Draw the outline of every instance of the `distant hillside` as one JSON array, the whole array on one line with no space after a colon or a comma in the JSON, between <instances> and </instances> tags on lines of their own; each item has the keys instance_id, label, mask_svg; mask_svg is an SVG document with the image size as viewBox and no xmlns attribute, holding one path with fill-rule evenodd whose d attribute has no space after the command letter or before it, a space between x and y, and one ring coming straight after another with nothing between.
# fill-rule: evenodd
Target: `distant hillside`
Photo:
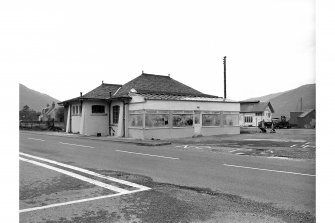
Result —
<instances>
[{"instance_id":1,"label":"distant hillside","mask_svg":"<svg viewBox=\"0 0 335 223\"><path fill-rule=\"evenodd\" d=\"M275 93L267 95L260 97L247 99L247 101L259 100L260 101L264 102L269 101L274 98L286 92L288 91L286 91L284 92Z\"/></svg>"},{"instance_id":2,"label":"distant hillside","mask_svg":"<svg viewBox=\"0 0 335 223\"><path fill-rule=\"evenodd\" d=\"M316 84L309 84L305 85L299 87L295 89L284 92L272 94L252 99L252 100L270 101L275 111L274 117L279 117L284 114L288 119L291 111L300 111L300 102L302 97L302 110L310 109L312 108L316 108Z\"/></svg>"},{"instance_id":3,"label":"distant hillside","mask_svg":"<svg viewBox=\"0 0 335 223\"><path fill-rule=\"evenodd\" d=\"M27 105L32 109L36 111L40 111L44 108L45 108L47 104L51 105L53 101L56 103L60 101L50 96L31 89L21 84L20 83L19 90L19 107L20 111L23 107L23 106Z\"/></svg>"}]
</instances>

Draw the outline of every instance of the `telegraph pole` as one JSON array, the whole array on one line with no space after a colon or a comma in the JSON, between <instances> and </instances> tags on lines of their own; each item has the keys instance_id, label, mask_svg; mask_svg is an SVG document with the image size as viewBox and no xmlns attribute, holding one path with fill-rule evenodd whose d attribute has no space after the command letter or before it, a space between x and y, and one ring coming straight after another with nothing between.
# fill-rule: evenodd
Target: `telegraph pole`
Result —
<instances>
[{"instance_id":1,"label":"telegraph pole","mask_svg":"<svg viewBox=\"0 0 335 223\"><path fill-rule=\"evenodd\" d=\"M223 65L224 71L223 69L224 77L224 99L226 99L226 56L224 56L223 59Z\"/></svg>"}]
</instances>

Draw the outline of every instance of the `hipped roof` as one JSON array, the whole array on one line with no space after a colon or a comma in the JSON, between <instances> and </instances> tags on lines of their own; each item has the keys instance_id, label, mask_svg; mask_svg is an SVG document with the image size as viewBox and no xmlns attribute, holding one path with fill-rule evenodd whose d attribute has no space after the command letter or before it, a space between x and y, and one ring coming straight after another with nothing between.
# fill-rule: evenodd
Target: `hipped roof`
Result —
<instances>
[{"instance_id":1,"label":"hipped roof","mask_svg":"<svg viewBox=\"0 0 335 223\"><path fill-rule=\"evenodd\" d=\"M145 96L146 99L151 100L159 99L160 100L191 100L208 101L212 101L233 102L233 101L216 96L205 94L186 85L175 80L169 76L158 75L143 73L141 75L123 85L113 84L108 84L104 83L99 86L81 97L74 98L58 103L62 104L74 101L82 100L105 99L103 100L122 98L130 98L129 94L133 88L133 93ZM112 96L110 98L110 91Z\"/></svg>"}]
</instances>

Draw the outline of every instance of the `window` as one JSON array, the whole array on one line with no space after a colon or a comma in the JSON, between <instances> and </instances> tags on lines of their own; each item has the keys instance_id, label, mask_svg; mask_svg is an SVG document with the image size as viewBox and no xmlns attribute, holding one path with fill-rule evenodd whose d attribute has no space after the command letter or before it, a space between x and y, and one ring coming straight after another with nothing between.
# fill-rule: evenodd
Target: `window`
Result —
<instances>
[{"instance_id":1,"label":"window","mask_svg":"<svg viewBox=\"0 0 335 223\"><path fill-rule=\"evenodd\" d=\"M202 117L202 126L220 126L220 115L218 114L203 114Z\"/></svg>"},{"instance_id":2,"label":"window","mask_svg":"<svg viewBox=\"0 0 335 223\"><path fill-rule=\"evenodd\" d=\"M112 110L113 114L113 124L118 124L119 116L120 106L113 106Z\"/></svg>"},{"instance_id":3,"label":"window","mask_svg":"<svg viewBox=\"0 0 335 223\"><path fill-rule=\"evenodd\" d=\"M173 114L173 127L182 127L193 126L193 115L189 114Z\"/></svg>"},{"instance_id":4,"label":"window","mask_svg":"<svg viewBox=\"0 0 335 223\"><path fill-rule=\"evenodd\" d=\"M245 116L244 119L245 122L248 123L252 123L253 121L253 117L251 116Z\"/></svg>"},{"instance_id":5,"label":"window","mask_svg":"<svg viewBox=\"0 0 335 223\"><path fill-rule=\"evenodd\" d=\"M79 105L72 105L72 114L73 116L77 116L81 115L81 106Z\"/></svg>"},{"instance_id":6,"label":"window","mask_svg":"<svg viewBox=\"0 0 335 223\"><path fill-rule=\"evenodd\" d=\"M133 114L129 115L129 125L132 127L143 127L143 114Z\"/></svg>"},{"instance_id":7,"label":"window","mask_svg":"<svg viewBox=\"0 0 335 223\"><path fill-rule=\"evenodd\" d=\"M270 118L271 117L271 113L268 113L268 117Z\"/></svg>"},{"instance_id":8,"label":"window","mask_svg":"<svg viewBox=\"0 0 335 223\"><path fill-rule=\"evenodd\" d=\"M105 113L105 106L101 105L93 105L92 108L92 113Z\"/></svg>"},{"instance_id":9,"label":"window","mask_svg":"<svg viewBox=\"0 0 335 223\"><path fill-rule=\"evenodd\" d=\"M150 127L148 128L157 127L168 127L169 122L168 124L169 115L167 114L146 114L145 117L145 127Z\"/></svg>"},{"instance_id":10,"label":"window","mask_svg":"<svg viewBox=\"0 0 335 223\"><path fill-rule=\"evenodd\" d=\"M238 119L239 119L238 115L223 115L223 125L232 126L238 126L239 124Z\"/></svg>"},{"instance_id":11,"label":"window","mask_svg":"<svg viewBox=\"0 0 335 223\"><path fill-rule=\"evenodd\" d=\"M262 116L264 114L262 112L258 112L257 111L256 116Z\"/></svg>"}]
</instances>

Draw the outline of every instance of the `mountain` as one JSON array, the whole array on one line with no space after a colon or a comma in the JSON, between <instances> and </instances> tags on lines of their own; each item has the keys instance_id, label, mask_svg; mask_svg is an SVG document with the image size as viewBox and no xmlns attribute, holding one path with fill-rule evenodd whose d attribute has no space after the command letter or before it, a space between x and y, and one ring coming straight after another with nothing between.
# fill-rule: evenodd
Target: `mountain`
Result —
<instances>
[{"instance_id":1,"label":"mountain","mask_svg":"<svg viewBox=\"0 0 335 223\"><path fill-rule=\"evenodd\" d=\"M277 93L272 94L256 98L248 99L249 100L271 101L270 102L275 110L274 117L279 117L283 115L289 118L290 116L290 112L296 111L300 111L301 101L302 97L302 110L316 108L316 84L307 84L291 90L283 92Z\"/></svg>"},{"instance_id":2,"label":"mountain","mask_svg":"<svg viewBox=\"0 0 335 223\"><path fill-rule=\"evenodd\" d=\"M27 105L32 109L39 112L44 108L45 108L47 104L51 105L54 101L55 102L57 107L57 102L59 102L60 101L50 96L31 89L27 87L22 84L20 84L19 89L19 107L20 111L23 107L23 106Z\"/></svg>"},{"instance_id":3,"label":"mountain","mask_svg":"<svg viewBox=\"0 0 335 223\"><path fill-rule=\"evenodd\" d=\"M258 100L264 102L269 101L274 98L282 94L288 92L287 91L283 92L275 93L263 96L260 97L247 99L249 101Z\"/></svg>"}]
</instances>

